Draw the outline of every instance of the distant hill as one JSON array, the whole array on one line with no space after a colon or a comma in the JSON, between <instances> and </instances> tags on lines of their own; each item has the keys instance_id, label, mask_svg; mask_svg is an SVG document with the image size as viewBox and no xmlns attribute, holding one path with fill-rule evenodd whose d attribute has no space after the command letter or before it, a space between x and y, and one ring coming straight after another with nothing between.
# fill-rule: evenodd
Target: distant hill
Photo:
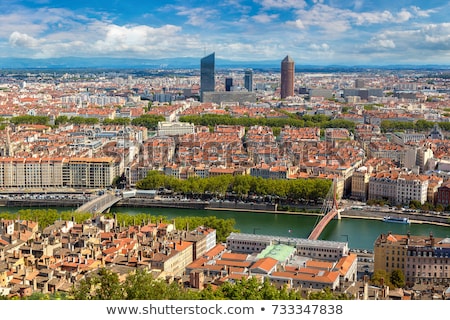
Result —
<instances>
[{"instance_id":1,"label":"distant hill","mask_svg":"<svg viewBox=\"0 0 450 320\"><path fill-rule=\"evenodd\" d=\"M17 58L0 58L0 69L67 69L90 68L111 69L200 69L200 58L188 57L157 59L108 58L96 57L88 58L68 57L62 58L37 59ZM356 72L368 71L376 69L399 70L450 70L450 66L434 65L393 65L379 66L365 65L357 66L335 65L304 65L300 63L296 63L296 71L301 72L342 72L349 71ZM281 61L274 60L256 61L237 61L221 59L216 59L216 69L228 69L232 68L241 69L247 68L260 69L279 71Z\"/></svg>"}]
</instances>

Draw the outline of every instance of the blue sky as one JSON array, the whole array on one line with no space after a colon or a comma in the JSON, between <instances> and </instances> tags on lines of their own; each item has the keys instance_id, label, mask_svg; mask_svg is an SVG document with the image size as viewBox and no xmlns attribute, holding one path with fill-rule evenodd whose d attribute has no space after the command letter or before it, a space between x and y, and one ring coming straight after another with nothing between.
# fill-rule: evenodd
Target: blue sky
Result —
<instances>
[{"instance_id":1,"label":"blue sky","mask_svg":"<svg viewBox=\"0 0 450 320\"><path fill-rule=\"evenodd\" d=\"M389 0L368 1L364 0L201 0L184 1L146 0L57 0L32 0L28 1L0 0L0 57L50 58L71 56L82 57L168 58L177 57L201 57L214 51L217 58L247 61L280 60L289 54L298 64L343 64L347 65L370 64L450 64L450 5L448 1L434 0L421 1Z\"/></svg>"}]
</instances>

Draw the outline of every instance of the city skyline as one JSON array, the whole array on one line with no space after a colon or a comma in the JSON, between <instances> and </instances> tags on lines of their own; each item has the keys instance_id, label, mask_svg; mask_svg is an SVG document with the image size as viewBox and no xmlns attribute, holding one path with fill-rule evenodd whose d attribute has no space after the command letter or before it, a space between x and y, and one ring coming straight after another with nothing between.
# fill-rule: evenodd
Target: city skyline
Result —
<instances>
[{"instance_id":1,"label":"city skyline","mask_svg":"<svg viewBox=\"0 0 450 320\"><path fill-rule=\"evenodd\" d=\"M217 58L238 61L255 61L278 60L287 55L304 64L328 65L333 64L347 65L436 64L448 65L450 61L450 23L448 16L450 5L447 1L437 0L424 2L416 1L371 1L355 0L340 5L336 1L318 0L307 1L287 0L249 0L245 1L227 0L219 3L212 1L183 1L145 2L129 1L125 2L87 1L26 1L11 0L1 3L0 58L27 58L40 59L74 57L97 58L156 59L186 57L200 58L208 52L216 52Z\"/></svg>"}]
</instances>

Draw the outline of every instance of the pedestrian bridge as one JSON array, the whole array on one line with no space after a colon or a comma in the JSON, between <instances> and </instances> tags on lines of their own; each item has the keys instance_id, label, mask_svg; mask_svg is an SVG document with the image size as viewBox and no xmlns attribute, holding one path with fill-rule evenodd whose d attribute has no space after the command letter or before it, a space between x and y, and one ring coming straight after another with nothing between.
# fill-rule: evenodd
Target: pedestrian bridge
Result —
<instances>
[{"instance_id":1,"label":"pedestrian bridge","mask_svg":"<svg viewBox=\"0 0 450 320\"><path fill-rule=\"evenodd\" d=\"M122 199L122 197L118 196L116 196L107 192L106 193L84 204L75 210L75 212L84 213L90 213L94 214L98 213L102 213L110 209L111 207Z\"/></svg>"},{"instance_id":2,"label":"pedestrian bridge","mask_svg":"<svg viewBox=\"0 0 450 320\"><path fill-rule=\"evenodd\" d=\"M321 215L317 218L321 221L315 222L317 223L307 239L313 240L317 240L322 232L331 220L334 218L340 219L340 210L338 208L336 196L335 185L335 181L334 181L329 193L324 201L321 211Z\"/></svg>"}]
</instances>

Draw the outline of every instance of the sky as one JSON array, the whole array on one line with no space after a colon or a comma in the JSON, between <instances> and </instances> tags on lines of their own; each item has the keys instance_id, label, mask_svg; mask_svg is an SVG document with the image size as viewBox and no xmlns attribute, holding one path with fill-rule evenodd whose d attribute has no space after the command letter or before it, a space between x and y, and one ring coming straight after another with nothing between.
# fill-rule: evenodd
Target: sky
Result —
<instances>
[{"instance_id":1,"label":"sky","mask_svg":"<svg viewBox=\"0 0 450 320\"><path fill-rule=\"evenodd\" d=\"M231 0L173 0L31 0L27 1L0 0L0 58L12 57L19 58L104 57L138 59L151 59L185 57L202 57L214 51L216 58L243 61L281 60L287 55L291 56L296 64L339 65L440 64L450 65L450 5L448 1L435 0L419 1L395 0Z\"/></svg>"}]
</instances>

